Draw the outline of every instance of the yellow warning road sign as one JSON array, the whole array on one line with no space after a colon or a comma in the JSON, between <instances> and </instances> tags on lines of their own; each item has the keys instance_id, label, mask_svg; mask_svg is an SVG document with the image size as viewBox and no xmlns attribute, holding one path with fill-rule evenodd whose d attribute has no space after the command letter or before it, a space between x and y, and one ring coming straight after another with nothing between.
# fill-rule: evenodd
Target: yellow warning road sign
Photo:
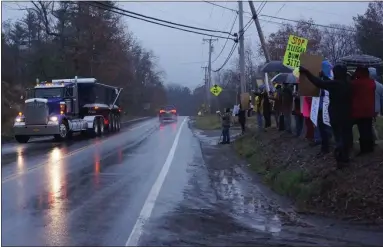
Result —
<instances>
[{"instance_id":1,"label":"yellow warning road sign","mask_svg":"<svg viewBox=\"0 0 383 247\"><path fill-rule=\"evenodd\" d=\"M223 89L219 86L218 85L214 85L214 86L210 88L210 92L214 95L217 96L221 93Z\"/></svg>"}]
</instances>

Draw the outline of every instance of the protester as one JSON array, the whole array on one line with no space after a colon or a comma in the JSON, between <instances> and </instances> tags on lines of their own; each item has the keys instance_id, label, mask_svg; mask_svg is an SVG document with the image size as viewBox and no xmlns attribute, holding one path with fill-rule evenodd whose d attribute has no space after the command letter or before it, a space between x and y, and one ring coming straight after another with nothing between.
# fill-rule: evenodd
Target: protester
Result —
<instances>
[{"instance_id":1,"label":"protester","mask_svg":"<svg viewBox=\"0 0 383 247\"><path fill-rule=\"evenodd\" d=\"M378 78L376 69L374 68L369 68L370 78L374 80L376 88L375 89L375 117L373 123L373 130L374 140L375 142L378 138L378 136L377 131L375 126L376 122L376 118L381 112L383 108L383 86L382 84L378 82Z\"/></svg>"},{"instance_id":2,"label":"protester","mask_svg":"<svg viewBox=\"0 0 383 247\"><path fill-rule=\"evenodd\" d=\"M329 141L331 137L331 130L323 121L323 101L326 94L325 90L321 88L320 93L320 97L318 113L317 124L314 128L314 143L310 144L314 146L320 144L321 144L321 150L319 154L317 155L321 156L322 154L326 154L330 151L329 148ZM322 69L320 73L320 78L323 80L328 80L332 77L331 73L332 65L326 60L325 59L322 63Z\"/></svg>"},{"instance_id":3,"label":"protester","mask_svg":"<svg viewBox=\"0 0 383 247\"><path fill-rule=\"evenodd\" d=\"M293 101L293 94L292 85L290 84L283 84L282 91L282 113L284 117L284 123L285 129L288 133L292 133L291 124L292 109Z\"/></svg>"},{"instance_id":4,"label":"protester","mask_svg":"<svg viewBox=\"0 0 383 247\"><path fill-rule=\"evenodd\" d=\"M263 97L262 96L263 104L263 114L265 121L265 129L269 129L267 128L271 127L271 105L269 97L269 93L265 90L264 89L262 93Z\"/></svg>"},{"instance_id":5,"label":"protester","mask_svg":"<svg viewBox=\"0 0 383 247\"><path fill-rule=\"evenodd\" d=\"M256 108L258 123L258 127L259 125L260 129L264 128L265 130L271 126L271 105L268 93L265 89L265 87L264 87L258 91L254 93L256 97ZM261 128L263 122L262 115L265 120L265 126Z\"/></svg>"},{"instance_id":6,"label":"protester","mask_svg":"<svg viewBox=\"0 0 383 247\"><path fill-rule=\"evenodd\" d=\"M281 93L282 95L282 89L281 85L277 84L276 83L274 95L271 97L269 98L273 100L274 100L274 108L273 106L275 120L276 124L276 127L279 129L280 126L279 125L281 113L282 102L282 98Z\"/></svg>"},{"instance_id":7,"label":"protester","mask_svg":"<svg viewBox=\"0 0 383 247\"><path fill-rule=\"evenodd\" d=\"M254 111L256 112L258 128L261 131L263 128L263 111L262 96L260 94L256 93L255 94L255 106Z\"/></svg>"},{"instance_id":8,"label":"protester","mask_svg":"<svg viewBox=\"0 0 383 247\"><path fill-rule=\"evenodd\" d=\"M374 148L373 132L372 127L372 122L375 115L375 91L376 85L374 80L369 77L369 70L366 68L358 67L354 74L354 79L351 84L352 84L352 116L354 120L353 123L358 126L359 133L360 155L368 153L373 152Z\"/></svg>"},{"instance_id":9,"label":"protester","mask_svg":"<svg viewBox=\"0 0 383 247\"><path fill-rule=\"evenodd\" d=\"M347 68L341 65L337 65L333 68L334 80L323 80L311 74L307 69L300 67L300 73L305 74L310 81L316 86L329 92L329 96L330 100L328 109L329 113L330 123L333 129L336 143L336 148L334 153L337 163L338 168L342 168L344 162L349 162L349 145L352 135L351 112L352 97L351 86L347 79Z\"/></svg>"},{"instance_id":10,"label":"protester","mask_svg":"<svg viewBox=\"0 0 383 247\"><path fill-rule=\"evenodd\" d=\"M301 111L301 103L300 98L297 93L294 93L294 105L292 113L294 115L295 125L295 135L298 137L300 137L303 131L304 119L303 115Z\"/></svg>"},{"instance_id":11,"label":"protester","mask_svg":"<svg viewBox=\"0 0 383 247\"><path fill-rule=\"evenodd\" d=\"M303 115L306 128L306 133L305 138L311 142L312 143L314 143L314 125L310 118L311 109L312 97L303 97Z\"/></svg>"},{"instance_id":12,"label":"protester","mask_svg":"<svg viewBox=\"0 0 383 247\"><path fill-rule=\"evenodd\" d=\"M238 114L238 122L239 122L241 126L242 134L246 133L245 132L246 118L246 110L243 109L242 104L240 104L240 108Z\"/></svg>"},{"instance_id":13,"label":"protester","mask_svg":"<svg viewBox=\"0 0 383 247\"><path fill-rule=\"evenodd\" d=\"M316 127L313 123L314 129L314 142L310 144L312 145L310 146L315 146L323 144L322 143L322 141L320 129L317 125Z\"/></svg>"},{"instance_id":14,"label":"protester","mask_svg":"<svg viewBox=\"0 0 383 247\"><path fill-rule=\"evenodd\" d=\"M249 100L250 109L249 109L247 113L247 117L251 117L252 115L252 113L254 109L254 107L251 100Z\"/></svg>"},{"instance_id":15,"label":"protester","mask_svg":"<svg viewBox=\"0 0 383 247\"><path fill-rule=\"evenodd\" d=\"M222 140L221 144L229 144L230 142L230 133L231 119L231 115L230 108L228 108L224 111L226 112L222 114L222 136L223 140Z\"/></svg>"}]
</instances>

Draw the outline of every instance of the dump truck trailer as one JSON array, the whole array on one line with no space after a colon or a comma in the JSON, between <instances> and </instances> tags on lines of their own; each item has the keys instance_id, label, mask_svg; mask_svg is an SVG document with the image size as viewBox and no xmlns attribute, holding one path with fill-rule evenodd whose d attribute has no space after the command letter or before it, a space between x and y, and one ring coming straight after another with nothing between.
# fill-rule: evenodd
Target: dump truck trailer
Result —
<instances>
[{"instance_id":1,"label":"dump truck trailer","mask_svg":"<svg viewBox=\"0 0 383 247\"><path fill-rule=\"evenodd\" d=\"M15 120L13 127L16 141L20 143L27 143L31 137L40 136L54 136L55 140L62 141L71 138L74 132L81 132L82 135L93 137L103 135L105 131L112 132L119 131L121 126L121 109L119 106L119 96L123 89L100 83L94 78L79 78L75 77L74 79L60 79L42 82L37 81L35 87L27 90L27 96L25 102L24 111L19 113Z\"/></svg>"}]
</instances>

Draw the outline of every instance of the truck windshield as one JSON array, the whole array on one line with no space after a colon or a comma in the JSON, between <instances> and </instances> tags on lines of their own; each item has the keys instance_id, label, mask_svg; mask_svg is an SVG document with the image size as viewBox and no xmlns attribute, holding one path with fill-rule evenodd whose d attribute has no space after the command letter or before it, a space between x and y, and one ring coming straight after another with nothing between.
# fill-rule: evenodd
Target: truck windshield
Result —
<instances>
[{"instance_id":1,"label":"truck windshield","mask_svg":"<svg viewBox=\"0 0 383 247\"><path fill-rule=\"evenodd\" d=\"M58 98L63 97L63 88L37 88L35 89L34 90L34 97L37 98Z\"/></svg>"}]
</instances>

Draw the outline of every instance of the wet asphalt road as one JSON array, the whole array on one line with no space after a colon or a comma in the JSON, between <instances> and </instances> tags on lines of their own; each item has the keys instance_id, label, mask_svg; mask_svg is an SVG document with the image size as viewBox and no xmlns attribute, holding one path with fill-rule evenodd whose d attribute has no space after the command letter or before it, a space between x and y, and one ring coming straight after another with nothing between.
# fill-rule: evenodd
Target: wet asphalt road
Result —
<instances>
[{"instance_id":1,"label":"wet asphalt road","mask_svg":"<svg viewBox=\"0 0 383 247\"><path fill-rule=\"evenodd\" d=\"M169 245L302 245L334 246L366 243L366 237L370 244L380 244L379 232L353 231L354 238L348 237L349 231L317 226L310 223L305 223L290 215L287 209L276 205L277 201L269 197L266 190L247 174L240 161L229 155L229 146L220 147L216 145L218 136L210 137L190 129L187 118L179 117L178 122L159 124L157 119L146 120L123 129L120 133L100 138L79 141L65 144L40 141L23 145L3 145L2 180L2 244L15 246L72 245L82 246Z\"/></svg>"}]
</instances>

